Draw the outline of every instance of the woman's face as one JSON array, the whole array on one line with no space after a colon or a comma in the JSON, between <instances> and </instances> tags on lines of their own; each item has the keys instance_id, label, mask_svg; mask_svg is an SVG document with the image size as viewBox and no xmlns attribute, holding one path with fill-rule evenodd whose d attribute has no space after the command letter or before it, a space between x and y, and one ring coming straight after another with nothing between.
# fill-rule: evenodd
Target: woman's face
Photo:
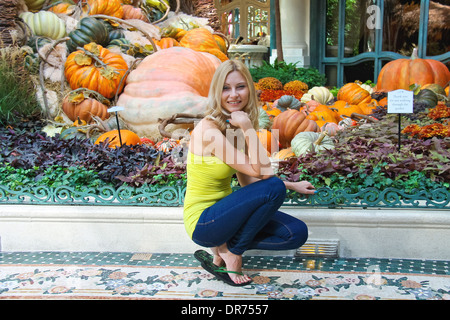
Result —
<instances>
[{"instance_id":1,"label":"woman's face","mask_svg":"<svg viewBox=\"0 0 450 320\"><path fill-rule=\"evenodd\" d=\"M221 104L224 109L230 113L243 110L248 103L249 99L249 90L247 82L245 77L238 71L232 71L226 77L222 93Z\"/></svg>"}]
</instances>

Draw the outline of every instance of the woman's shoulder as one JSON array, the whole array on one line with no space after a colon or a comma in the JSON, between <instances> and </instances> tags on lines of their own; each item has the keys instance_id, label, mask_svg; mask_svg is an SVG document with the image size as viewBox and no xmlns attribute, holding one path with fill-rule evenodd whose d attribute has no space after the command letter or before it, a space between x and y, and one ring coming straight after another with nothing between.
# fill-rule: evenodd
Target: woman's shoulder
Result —
<instances>
[{"instance_id":1,"label":"woman's shoulder","mask_svg":"<svg viewBox=\"0 0 450 320\"><path fill-rule=\"evenodd\" d=\"M194 129L194 132L192 133L196 133L200 131L202 136L203 136L206 134L210 134L214 132L220 131L217 125L213 119L207 118L205 117L198 123Z\"/></svg>"}]
</instances>

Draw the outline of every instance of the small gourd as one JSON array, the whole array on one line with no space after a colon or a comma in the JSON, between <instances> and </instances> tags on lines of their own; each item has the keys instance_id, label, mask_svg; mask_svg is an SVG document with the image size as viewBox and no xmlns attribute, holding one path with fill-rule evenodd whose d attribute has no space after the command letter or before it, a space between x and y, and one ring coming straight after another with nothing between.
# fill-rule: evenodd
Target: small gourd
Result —
<instances>
[{"instance_id":1,"label":"small gourd","mask_svg":"<svg viewBox=\"0 0 450 320\"><path fill-rule=\"evenodd\" d=\"M294 109L299 110L300 106L301 106L301 102L293 96L291 95L284 95L277 100L276 107L283 111L287 110L288 109Z\"/></svg>"}]
</instances>

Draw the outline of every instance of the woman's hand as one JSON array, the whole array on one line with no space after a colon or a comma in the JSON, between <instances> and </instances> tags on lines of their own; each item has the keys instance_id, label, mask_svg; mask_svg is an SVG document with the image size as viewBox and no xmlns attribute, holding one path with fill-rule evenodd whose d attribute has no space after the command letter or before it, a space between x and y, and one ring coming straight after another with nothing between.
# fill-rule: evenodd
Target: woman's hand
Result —
<instances>
[{"instance_id":1,"label":"woman's hand","mask_svg":"<svg viewBox=\"0 0 450 320\"><path fill-rule=\"evenodd\" d=\"M229 121L230 124L243 130L245 130L252 127L252 124L249 117L247 113L243 111L234 111L236 112L232 112Z\"/></svg>"},{"instance_id":2,"label":"woman's hand","mask_svg":"<svg viewBox=\"0 0 450 320\"><path fill-rule=\"evenodd\" d=\"M316 192L314 187L310 182L306 181L300 181L298 182L285 182L287 188L291 190L295 191L302 194L313 194Z\"/></svg>"}]
</instances>

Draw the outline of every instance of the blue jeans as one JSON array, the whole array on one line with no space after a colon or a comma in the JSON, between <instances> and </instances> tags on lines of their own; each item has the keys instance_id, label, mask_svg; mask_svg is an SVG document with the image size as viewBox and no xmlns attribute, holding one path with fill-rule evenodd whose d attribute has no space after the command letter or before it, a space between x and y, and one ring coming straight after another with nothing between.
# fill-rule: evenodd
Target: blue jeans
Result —
<instances>
[{"instance_id":1,"label":"blue jeans","mask_svg":"<svg viewBox=\"0 0 450 320\"><path fill-rule=\"evenodd\" d=\"M279 178L271 177L271 178L253 183L237 190L203 211L194 231L192 239L196 244L206 247L215 247L227 243L229 251L237 255L242 255L244 251L251 249L272 250L283 250L296 249L306 242L308 235L308 230L305 223L278 210L283 203L286 195L286 189L284 184Z\"/></svg>"}]
</instances>

